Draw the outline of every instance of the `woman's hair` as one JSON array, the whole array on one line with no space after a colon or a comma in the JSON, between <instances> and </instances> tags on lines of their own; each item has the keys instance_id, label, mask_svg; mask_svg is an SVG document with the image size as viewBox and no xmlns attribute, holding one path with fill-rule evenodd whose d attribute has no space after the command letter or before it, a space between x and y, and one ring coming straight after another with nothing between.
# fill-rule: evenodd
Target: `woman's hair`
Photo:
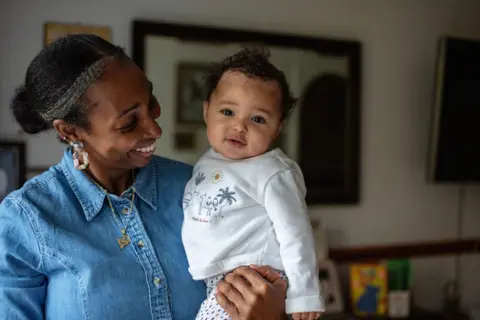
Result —
<instances>
[{"instance_id":1,"label":"woman's hair","mask_svg":"<svg viewBox=\"0 0 480 320\"><path fill-rule=\"evenodd\" d=\"M234 71L239 72L250 78L259 78L266 81L271 80L276 81L280 87L282 96L281 98L282 120L286 119L294 108L297 101L289 90L289 85L283 72L276 67L269 61L270 53L268 49L263 47L252 47L250 48L244 48L232 55L227 57L218 63L214 63L207 74L205 82L205 91L206 89L205 101L208 101L216 88L223 74L228 71Z\"/></svg>"},{"instance_id":2,"label":"woman's hair","mask_svg":"<svg viewBox=\"0 0 480 320\"><path fill-rule=\"evenodd\" d=\"M26 72L24 85L17 89L10 105L14 116L25 133L34 134L51 129L54 120L60 119L88 130L89 126L87 104L83 98L86 91L91 84L102 76L104 72L106 61L116 59L128 59L123 50L98 36L85 34L75 34L66 36L55 41L44 48L31 62Z\"/></svg>"}]
</instances>

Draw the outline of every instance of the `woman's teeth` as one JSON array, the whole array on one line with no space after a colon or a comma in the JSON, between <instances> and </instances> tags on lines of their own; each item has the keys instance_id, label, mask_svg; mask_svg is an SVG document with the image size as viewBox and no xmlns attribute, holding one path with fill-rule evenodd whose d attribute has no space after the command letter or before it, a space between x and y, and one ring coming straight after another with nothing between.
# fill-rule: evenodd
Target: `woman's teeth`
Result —
<instances>
[{"instance_id":1,"label":"woman's teeth","mask_svg":"<svg viewBox=\"0 0 480 320\"><path fill-rule=\"evenodd\" d=\"M135 151L147 153L153 152L155 149L155 143L149 146L137 149L135 149Z\"/></svg>"}]
</instances>

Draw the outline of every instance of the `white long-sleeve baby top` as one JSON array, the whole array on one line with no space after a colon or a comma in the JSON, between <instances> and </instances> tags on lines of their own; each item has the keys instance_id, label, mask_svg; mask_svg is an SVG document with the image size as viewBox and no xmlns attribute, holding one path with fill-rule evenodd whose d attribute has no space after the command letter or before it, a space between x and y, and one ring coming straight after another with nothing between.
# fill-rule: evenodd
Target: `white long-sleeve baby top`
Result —
<instances>
[{"instance_id":1,"label":"white long-sleeve baby top","mask_svg":"<svg viewBox=\"0 0 480 320\"><path fill-rule=\"evenodd\" d=\"M195 165L192 178L186 185L183 203L185 217L182 230L182 237L189 264L189 270L193 278L198 280L225 273L245 264L269 265L276 269L284 271L288 278L286 309L287 313L324 311L324 303L320 293L317 264L312 230L305 202L306 189L302 173L298 165L278 148L256 157L242 160L230 160L210 149Z\"/></svg>"}]
</instances>

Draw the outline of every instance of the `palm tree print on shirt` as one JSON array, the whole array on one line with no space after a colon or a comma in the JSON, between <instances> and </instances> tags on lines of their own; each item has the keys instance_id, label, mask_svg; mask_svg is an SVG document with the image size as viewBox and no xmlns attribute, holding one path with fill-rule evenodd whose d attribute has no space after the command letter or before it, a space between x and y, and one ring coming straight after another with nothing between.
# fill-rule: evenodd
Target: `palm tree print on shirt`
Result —
<instances>
[{"instance_id":1,"label":"palm tree print on shirt","mask_svg":"<svg viewBox=\"0 0 480 320\"><path fill-rule=\"evenodd\" d=\"M218 195L217 193L217 198L219 198L219 204L222 204L223 201L227 201L229 205L232 205L233 201L238 201L232 196L236 194L236 193L232 191L229 191L229 187L224 188L226 189L220 188Z\"/></svg>"}]
</instances>

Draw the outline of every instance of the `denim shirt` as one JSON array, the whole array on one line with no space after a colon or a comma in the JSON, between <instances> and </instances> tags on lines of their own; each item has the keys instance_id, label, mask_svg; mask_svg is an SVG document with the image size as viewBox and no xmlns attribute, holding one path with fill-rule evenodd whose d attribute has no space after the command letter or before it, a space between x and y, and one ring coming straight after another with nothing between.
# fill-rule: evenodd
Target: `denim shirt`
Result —
<instances>
[{"instance_id":1,"label":"denim shirt","mask_svg":"<svg viewBox=\"0 0 480 320\"><path fill-rule=\"evenodd\" d=\"M71 151L67 149L61 162L36 178L30 180L20 189L7 196L0 205L0 319L70 319L174 319L185 320L194 319L202 300L206 298L205 283L192 281L181 239L181 228L183 217L181 201L185 185L191 175L191 167L174 161L156 157L144 168L138 170L133 210L129 213L133 188L128 189L120 196L110 195L119 223L127 226L127 232L132 242L121 250L117 242L122 236L104 192L100 189L82 172L73 167Z\"/></svg>"}]
</instances>

